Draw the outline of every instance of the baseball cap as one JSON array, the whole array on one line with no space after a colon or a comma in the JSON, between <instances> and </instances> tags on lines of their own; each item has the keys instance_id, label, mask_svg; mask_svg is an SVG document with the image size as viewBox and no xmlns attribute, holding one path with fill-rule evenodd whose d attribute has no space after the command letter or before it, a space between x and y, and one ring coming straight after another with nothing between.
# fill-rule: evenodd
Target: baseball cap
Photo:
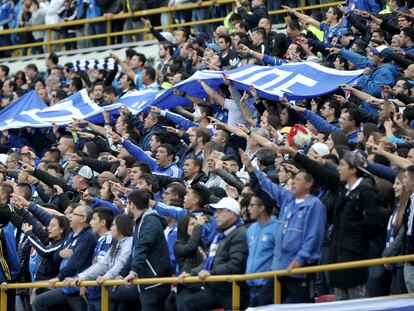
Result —
<instances>
[{"instance_id":1,"label":"baseball cap","mask_svg":"<svg viewBox=\"0 0 414 311\"><path fill-rule=\"evenodd\" d=\"M69 170L69 174L70 173L74 175L78 175L87 179L92 179L93 175L92 169L90 167L83 165L78 165L78 166L73 169L74 170Z\"/></svg>"},{"instance_id":2,"label":"baseball cap","mask_svg":"<svg viewBox=\"0 0 414 311\"><path fill-rule=\"evenodd\" d=\"M337 35L338 39L344 36L352 34L352 31L351 33L350 29L343 27L345 28L341 28L337 31Z\"/></svg>"},{"instance_id":3,"label":"baseball cap","mask_svg":"<svg viewBox=\"0 0 414 311\"><path fill-rule=\"evenodd\" d=\"M386 57L388 57L387 53L386 52L386 51L389 47L385 45L381 45L377 47L374 47L370 48L372 53L375 55L380 55Z\"/></svg>"},{"instance_id":4,"label":"baseball cap","mask_svg":"<svg viewBox=\"0 0 414 311\"><path fill-rule=\"evenodd\" d=\"M210 204L210 206L216 209L227 209L233 212L237 215L241 214L240 213L240 207L238 202L234 199L229 197L224 197L226 198L222 198L218 203L214 204Z\"/></svg>"},{"instance_id":5,"label":"baseball cap","mask_svg":"<svg viewBox=\"0 0 414 311\"><path fill-rule=\"evenodd\" d=\"M311 149L319 155L322 156L329 154L329 149L327 145L323 143L317 142L318 143L314 143L311 147Z\"/></svg>"},{"instance_id":6,"label":"baseball cap","mask_svg":"<svg viewBox=\"0 0 414 311\"><path fill-rule=\"evenodd\" d=\"M214 43L211 43L207 45L206 48L209 48L213 50L218 54L220 53L220 49L218 45Z\"/></svg>"},{"instance_id":7,"label":"baseball cap","mask_svg":"<svg viewBox=\"0 0 414 311\"><path fill-rule=\"evenodd\" d=\"M343 158L344 161L348 163L349 166L354 167L365 173L370 175L370 173L367 169L368 165L368 160L367 162L366 156L362 151L358 150L353 150L355 151L350 151L345 154Z\"/></svg>"}]
</instances>

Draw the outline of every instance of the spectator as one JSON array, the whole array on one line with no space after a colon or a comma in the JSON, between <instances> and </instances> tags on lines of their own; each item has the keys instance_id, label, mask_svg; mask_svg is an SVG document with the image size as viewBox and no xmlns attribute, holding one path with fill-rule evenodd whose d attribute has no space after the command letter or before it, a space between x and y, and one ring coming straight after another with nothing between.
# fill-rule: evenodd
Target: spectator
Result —
<instances>
[{"instance_id":1,"label":"spectator","mask_svg":"<svg viewBox=\"0 0 414 311\"><path fill-rule=\"evenodd\" d=\"M231 198L224 198L216 204L210 205L216 209L215 215L219 231L215 235L212 243L209 249L208 257L206 261L196 268L192 269L190 273L184 272L180 274L180 278L184 278L191 275L197 275L203 282L209 275L218 275L226 273L237 274L245 272L248 249L246 238L246 231L240 218L240 208L238 202ZM218 308L231 309L232 307L230 285L222 283L208 283L207 288L203 291L191 294L186 297L184 302L188 310L201 310ZM249 299L248 286L243 282L239 284L241 292L241 309L247 308Z\"/></svg>"},{"instance_id":2,"label":"spectator","mask_svg":"<svg viewBox=\"0 0 414 311\"><path fill-rule=\"evenodd\" d=\"M130 272L124 279L127 284L139 277L166 277L171 275L168 250L167 244L163 232L163 230L166 225L163 219L153 210L149 206L150 194L143 190L134 190L128 196L128 212L133 216L135 223L131 268ZM169 285L161 284L156 286L144 285L138 286L138 290L142 308L145 310L164 310L164 302L169 292Z\"/></svg>"},{"instance_id":3,"label":"spectator","mask_svg":"<svg viewBox=\"0 0 414 311\"><path fill-rule=\"evenodd\" d=\"M59 274L56 277L49 280L49 284L53 287L56 282L62 281L67 277L73 276L88 267L91 263L93 253L96 243L96 238L88 224L92 216L92 208L82 205L75 208L72 216L70 220L70 224L72 232L65 241L60 251L54 256L63 258ZM47 310L51 307L55 307L63 304L69 305L72 310L87 310L86 303L79 295L77 290L72 288L62 288L48 291L36 297L32 305L33 310Z\"/></svg>"}]
</instances>

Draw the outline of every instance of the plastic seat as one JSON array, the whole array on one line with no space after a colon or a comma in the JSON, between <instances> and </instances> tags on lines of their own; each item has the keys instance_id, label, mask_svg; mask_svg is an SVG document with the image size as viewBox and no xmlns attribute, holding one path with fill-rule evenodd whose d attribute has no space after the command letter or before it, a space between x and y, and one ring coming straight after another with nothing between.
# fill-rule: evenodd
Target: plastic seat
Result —
<instances>
[{"instance_id":1,"label":"plastic seat","mask_svg":"<svg viewBox=\"0 0 414 311\"><path fill-rule=\"evenodd\" d=\"M335 295L328 294L330 295L323 295L315 298L315 303L320 303L336 301L337 300Z\"/></svg>"}]
</instances>

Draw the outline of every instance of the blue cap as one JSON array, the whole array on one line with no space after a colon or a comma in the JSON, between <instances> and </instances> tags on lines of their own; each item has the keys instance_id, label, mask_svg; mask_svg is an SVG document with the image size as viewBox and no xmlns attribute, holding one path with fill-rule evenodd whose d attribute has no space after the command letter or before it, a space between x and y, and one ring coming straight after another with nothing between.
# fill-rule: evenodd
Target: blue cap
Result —
<instances>
[{"instance_id":1,"label":"blue cap","mask_svg":"<svg viewBox=\"0 0 414 311\"><path fill-rule=\"evenodd\" d=\"M207 45L206 48L209 48L213 50L218 54L220 53L220 49L218 45L214 43L211 43Z\"/></svg>"},{"instance_id":2,"label":"blue cap","mask_svg":"<svg viewBox=\"0 0 414 311\"><path fill-rule=\"evenodd\" d=\"M340 28L337 32L337 37L340 38L344 36L352 34L351 30L347 28Z\"/></svg>"},{"instance_id":3,"label":"blue cap","mask_svg":"<svg viewBox=\"0 0 414 311\"><path fill-rule=\"evenodd\" d=\"M382 46L372 47L370 48L371 52L375 55L380 55L389 58L390 56L390 50L392 54L392 49L385 45L380 45Z\"/></svg>"}]
</instances>

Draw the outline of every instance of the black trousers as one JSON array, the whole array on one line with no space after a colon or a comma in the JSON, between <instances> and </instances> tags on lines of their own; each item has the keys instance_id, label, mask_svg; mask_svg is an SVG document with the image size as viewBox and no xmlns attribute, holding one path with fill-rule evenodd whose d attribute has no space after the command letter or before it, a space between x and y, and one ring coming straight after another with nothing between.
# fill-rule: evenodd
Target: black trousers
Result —
<instances>
[{"instance_id":1,"label":"black trousers","mask_svg":"<svg viewBox=\"0 0 414 311\"><path fill-rule=\"evenodd\" d=\"M218 308L222 308L225 310L232 310L232 292L225 292L208 288L206 290L202 290L198 292L189 295L185 298L184 302L188 310L209 310ZM245 290L240 292L240 309L243 310L247 308L249 304L249 291Z\"/></svg>"},{"instance_id":2,"label":"black trousers","mask_svg":"<svg viewBox=\"0 0 414 311\"><path fill-rule=\"evenodd\" d=\"M279 278L281 285L281 303L310 303L309 281L308 279L288 277ZM262 289L259 296L259 306L268 305L274 303L274 279L269 279Z\"/></svg>"}]
</instances>

